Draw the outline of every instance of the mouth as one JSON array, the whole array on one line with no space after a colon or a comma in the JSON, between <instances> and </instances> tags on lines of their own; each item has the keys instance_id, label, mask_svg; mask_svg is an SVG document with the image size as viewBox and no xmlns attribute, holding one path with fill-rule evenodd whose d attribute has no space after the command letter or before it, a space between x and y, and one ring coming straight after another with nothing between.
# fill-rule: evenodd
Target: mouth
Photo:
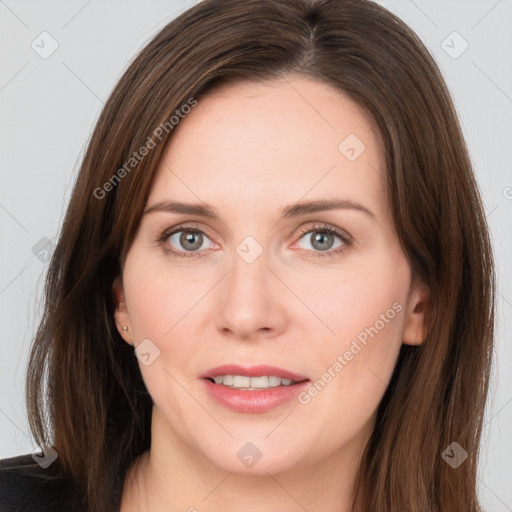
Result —
<instances>
[{"instance_id":1,"label":"mouth","mask_svg":"<svg viewBox=\"0 0 512 512\"><path fill-rule=\"evenodd\" d=\"M254 390L293 385L310 379L305 376L301 375L279 367L267 365L260 365L249 367L245 367L233 364L226 364L211 369L204 373L201 377L209 380L213 383L239 389L250 389Z\"/></svg>"},{"instance_id":2,"label":"mouth","mask_svg":"<svg viewBox=\"0 0 512 512\"><path fill-rule=\"evenodd\" d=\"M212 378L206 378L211 382L232 388L233 389L255 390L268 389L281 386L290 386L304 381L297 381L272 375L270 376L263 376L251 377L243 375L219 375Z\"/></svg>"},{"instance_id":3,"label":"mouth","mask_svg":"<svg viewBox=\"0 0 512 512\"><path fill-rule=\"evenodd\" d=\"M262 365L245 368L238 365L224 365L212 369L201 376L205 383L207 393L218 403L235 411L247 413L263 412L289 401L305 388L310 379L306 377L281 368L266 365Z\"/></svg>"}]
</instances>

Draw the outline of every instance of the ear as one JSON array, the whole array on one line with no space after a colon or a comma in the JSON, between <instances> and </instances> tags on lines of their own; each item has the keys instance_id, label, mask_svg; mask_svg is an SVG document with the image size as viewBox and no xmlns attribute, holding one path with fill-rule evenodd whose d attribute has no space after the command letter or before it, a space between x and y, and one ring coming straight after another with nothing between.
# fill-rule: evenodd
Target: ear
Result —
<instances>
[{"instance_id":1,"label":"ear","mask_svg":"<svg viewBox=\"0 0 512 512\"><path fill-rule=\"evenodd\" d=\"M118 331L122 337L128 344L133 345L132 331L129 314L126 305L122 283L120 278L118 277L114 280L113 287L112 286L115 299L115 305L114 317ZM126 329L122 328L126 326Z\"/></svg>"},{"instance_id":2,"label":"ear","mask_svg":"<svg viewBox=\"0 0 512 512\"><path fill-rule=\"evenodd\" d=\"M428 304L428 298L429 296L427 287L424 283L420 282L419 283L415 283L409 297L403 334L403 343L409 345L418 345L422 344L426 336L425 314Z\"/></svg>"}]
</instances>

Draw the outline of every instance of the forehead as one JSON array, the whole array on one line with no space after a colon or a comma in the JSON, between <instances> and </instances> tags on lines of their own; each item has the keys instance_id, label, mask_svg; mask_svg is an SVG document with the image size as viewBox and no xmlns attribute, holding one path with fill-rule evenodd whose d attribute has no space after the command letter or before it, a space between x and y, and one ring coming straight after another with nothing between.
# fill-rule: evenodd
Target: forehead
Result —
<instances>
[{"instance_id":1,"label":"forehead","mask_svg":"<svg viewBox=\"0 0 512 512\"><path fill-rule=\"evenodd\" d=\"M197 105L183 118L175 129L159 164L148 203L169 198L229 205L240 215L241 209L258 207L271 208L305 199L315 199L326 196L337 196L374 204L374 209L384 208L383 162L378 135L369 116L347 96L330 85L302 77L291 76L266 83L242 82L222 86L199 100Z\"/></svg>"}]
</instances>

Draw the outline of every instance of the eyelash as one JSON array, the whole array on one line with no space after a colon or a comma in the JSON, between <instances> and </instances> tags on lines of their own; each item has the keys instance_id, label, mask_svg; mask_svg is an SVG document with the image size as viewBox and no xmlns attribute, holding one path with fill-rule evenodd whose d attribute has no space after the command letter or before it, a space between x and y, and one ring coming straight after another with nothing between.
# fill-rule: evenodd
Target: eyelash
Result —
<instances>
[{"instance_id":1,"label":"eyelash","mask_svg":"<svg viewBox=\"0 0 512 512\"><path fill-rule=\"evenodd\" d=\"M312 251L312 258L321 257L333 257L340 254L350 247L353 241L345 235L339 230L328 225L323 224L305 228L300 232L299 240L306 234L317 232L324 234L331 234L339 237L343 243L343 245L335 250L321 251ZM164 245L171 236L182 231L188 231L193 233L197 233L208 236L204 231L195 226L185 225L179 225L175 227L167 230L160 234L157 239L157 243ZM202 255L196 251L176 251L164 246L164 250L171 255L179 257L202 257Z\"/></svg>"}]
</instances>

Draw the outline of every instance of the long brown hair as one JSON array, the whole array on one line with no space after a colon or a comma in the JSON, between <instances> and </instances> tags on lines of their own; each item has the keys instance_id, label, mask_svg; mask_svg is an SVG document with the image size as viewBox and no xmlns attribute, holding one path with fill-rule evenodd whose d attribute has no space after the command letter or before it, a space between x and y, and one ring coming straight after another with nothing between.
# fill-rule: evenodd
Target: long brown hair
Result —
<instances>
[{"instance_id":1,"label":"long brown hair","mask_svg":"<svg viewBox=\"0 0 512 512\"><path fill-rule=\"evenodd\" d=\"M363 512L475 512L480 510L476 490L476 471L484 408L488 387L494 332L494 268L485 215L456 113L439 69L418 37L398 18L370 0L204 0L166 25L132 62L110 96L95 127L78 176L47 276L45 292L45 311L31 351L27 380L27 399L30 424L35 440L55 445L62 473L78 483L91 510L105 512L119 508L123 480L130 464L150 446L151 402L131 348L123 341L114 325L112 283L122 270L122 264L138 226L160 156L174 129L169 119L220 84L242 80L263 81L296 72L337 87L369 113L380 130L385 157L387 185L395 227L414 274L428 286L429 298L425 342L419 346L403 346L391 381L378 410L376 425L363 457L355 493L362 497ZM443 450L456 441L469 455L456 470L442 458ZM151 147L140 159L142 146Z\"/></svg>"}]
</instances>

